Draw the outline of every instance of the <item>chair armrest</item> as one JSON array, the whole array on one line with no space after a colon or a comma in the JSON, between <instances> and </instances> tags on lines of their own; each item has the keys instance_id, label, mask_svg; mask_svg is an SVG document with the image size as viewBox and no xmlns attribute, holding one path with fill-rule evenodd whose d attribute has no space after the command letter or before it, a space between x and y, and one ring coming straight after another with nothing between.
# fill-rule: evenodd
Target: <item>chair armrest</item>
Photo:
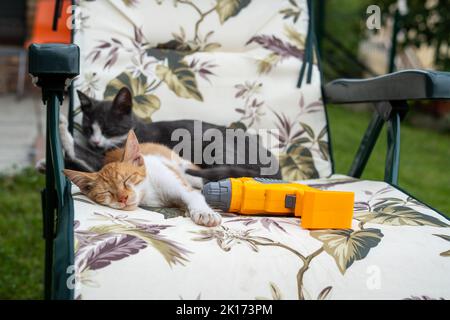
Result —
<instances>
[{"instance_id":1,"label":"chair armrest","mask_svg":"<svg viewBox=\"0 0 450 320\"><path fill-rule=\"evenodd\" d=\"M62 95L72 81L79 73L80 68L79 63L79 47L73 44L48 43L50 44L31 44L29 47L29 73L33 76L33 81L37 86L42 87L44 104L48 100L50 92L57 92L59 100L62 104Z\"/></svg>"},{"instance_id":2,"label":"chair armrest","mask_svg":"<svg viewBox=\"0 0 450 320\"><path fill-rule=\"evenodd\" d=\"M442 72L423 70L416 70L400 71L368 79L338 79L327 83L324 87L324 95L326 103L352 103L371 102L409 100L450 99L450 72Z\"/></svg>"}]
</instances>

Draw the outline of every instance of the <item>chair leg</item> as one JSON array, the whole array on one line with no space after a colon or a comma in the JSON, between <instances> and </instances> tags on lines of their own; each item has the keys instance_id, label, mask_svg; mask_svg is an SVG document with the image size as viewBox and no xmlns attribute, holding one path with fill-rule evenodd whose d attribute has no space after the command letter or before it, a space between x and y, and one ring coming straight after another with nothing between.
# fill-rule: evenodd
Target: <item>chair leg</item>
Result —
<instances>
[{"instance_id":1,"label":"chair leg","mask_svg":"<svg viewBox=\"0 0 450 320\"><path fill-rule=\"evenodd\" d=\"M368 126L361 142L358 150L355 156L348 175L356 178L360 178L368 161L370 156L379 136L384 123L383 119L376 111L373 116L371 121Z\"/></svg>"},{"instance_id":2,"label":"chair leg","mask_svg":"<svg viewBox=\"0 0 450 320\"><path fill-rule=\"evenodd\" d=\"M384 180L389 183L396 185L398 184L399 171L400 153L400 114L394 114L392 118L388 122L387 130L388 140L388 148L386 158L385 175Z\"/></svg>"},{"instance_id":3,"label":"chair leg","mask_svg":"<svg viewBox=\"0 0 450 320\"><path fill-rule=\"evenodd\" d=\"M18 99L22 98L24 94L25 86L25 82L26 64L27 62L26 57L26 50L21 50L19 53L19 61L18 72L17 83L16 94Z\"/></svg>"}]
</instances>

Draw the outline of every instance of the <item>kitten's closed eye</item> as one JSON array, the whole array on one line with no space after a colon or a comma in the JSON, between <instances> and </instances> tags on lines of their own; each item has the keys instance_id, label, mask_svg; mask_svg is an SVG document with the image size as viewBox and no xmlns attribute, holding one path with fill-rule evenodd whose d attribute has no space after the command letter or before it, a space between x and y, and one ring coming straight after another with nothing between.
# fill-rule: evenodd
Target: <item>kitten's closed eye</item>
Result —
<instances>
[{"instance_id":1,"label":"kitten's closed eye","mask_svg":"<svg viewBox=\"0 0 450 320\"><path fill-rule=\"evenodd\" d=\"M113 194L109 191L105 191L101 192L99 192L95 195L111 195Z\"/></svg>"},{"instance_id":2,"label":"kitten's closed eye","mask_svg":"<svg viewBox=\"0 0 450 320\"><path fill-rule=\"evenodd\" d=\"M103 191L105 192L100 192L96 194L95 193L94 200L97 202L103 204L109 204L111 200L112 196L112 193L109 191Z\"/></svg>"},{"instance_id":3,"label":"kitten's closed eye","mask_svg":"<svg viewBox=\"0 0 450 320\"><path fill-rule=\"evenodd\" d=\"M123 184L127 187L131 187L137 184L139 179L137 174L133 174L126 178Z\"/></svg>"}]
</instances>

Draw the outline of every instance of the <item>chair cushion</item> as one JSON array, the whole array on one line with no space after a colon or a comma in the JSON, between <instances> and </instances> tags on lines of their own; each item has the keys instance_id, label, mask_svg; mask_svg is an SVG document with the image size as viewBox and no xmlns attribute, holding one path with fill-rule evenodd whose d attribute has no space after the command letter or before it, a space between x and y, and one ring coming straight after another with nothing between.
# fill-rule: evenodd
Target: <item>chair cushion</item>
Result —
<instances>
[{"instance_id":1,"label":"chair cushion","mask_svg":"<svg viewBox=\"0 0 450 320\"><path fill-rule=\"evenodd\" d=\"M74 42L81 47L81 75L75 83L76 88L96 99L111 99L121 87L128 86L132 91L134 98L133 111L139 117L148 121L187 119L197 119L221 125L241 128L261 134L267 147L280 156L283 178L292 180L325 177L331 174L327 127L320 86L320 75L316 65L313 69L312 82L297 89L297 83L305 49L304 42L307 32L308 12L305 0L254 1L246 0L221 0L213 1L193 0L181 2L166 0L105 1L81 1L77 15L80 29L75 31ZM268 135L267 130L277 130Z\"/></svg>"},{"instance_id":2,"label":"chair cushion","mask_svg":"<svg viewBox=\"0 0 450 320\"><path fill-rule=\"evenodd\" d=\"M198 226L176 208L147 208L129 212L116 210L94 204L74 190L75 214L75 262L76 280L75 297L79 299L312 299L450 299L450 234L449 221L438 213L405 193L383 182L361 180L335 175L330 178L305 181L310 185L322 189L355 191L355 209L352 230L307 230L300 228L298 218L251 217L227 214L221 226L210 228Z\"/></svg>"}]
</instances>

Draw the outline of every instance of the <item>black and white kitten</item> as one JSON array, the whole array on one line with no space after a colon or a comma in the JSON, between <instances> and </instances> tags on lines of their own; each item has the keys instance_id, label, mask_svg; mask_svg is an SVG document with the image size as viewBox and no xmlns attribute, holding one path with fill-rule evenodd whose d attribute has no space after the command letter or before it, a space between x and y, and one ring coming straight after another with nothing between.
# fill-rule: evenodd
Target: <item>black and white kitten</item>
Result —
<instances>
[{"instance_id":1,"label":"black and white kitten","mask_svg":"<svg viewBox=\"0 0 450 320\"><path fill-rule=\"evenodd\" d=\"M244 138L245 144L240 145L234 141L228 141L226 131L231 129L205 122L201 122L201 134L195 132L199 126L200 120L186 120L162 121L147 123L136 117L132 111L132 96L129 90L125 86L116 95L113 101L98 101L89 97L81 92L77 91L82 112L82 137L74 139L68 131L66 119L61 116L60 127L61 139L65 153L65 160L66 168L84 171L98 171L103 165L103 156L105 151L124 146L129 129L133 129L140 143L150 142L162 144L172 149L181 142L172 138L173 132L178 129L183 129L189 133L191 147L187 154L179 154L184 158L198 165L202 170L187 173L213 181L225 178L246 176L282 179L277 159L267 150L263 148L258 139L250 139L252 136L242 130L235 130L234 132L238 138ZM211 139L203 139L209 129L215 129L215 132L220 134L224 142L222 150L214 150L214 159L222 159L219 163L204 161L203 152L207 146L211 144ZM250 144L256 142L257 155L252 164L250 160ZM196 139L202 139L202 149L198 150L194 146ZM261 168L272 168L271 174L264 174ZM260 152L265 155L263 161L260 156ZM201 152L201 156L195 153Z\"/></svg>"}]
</instances>

